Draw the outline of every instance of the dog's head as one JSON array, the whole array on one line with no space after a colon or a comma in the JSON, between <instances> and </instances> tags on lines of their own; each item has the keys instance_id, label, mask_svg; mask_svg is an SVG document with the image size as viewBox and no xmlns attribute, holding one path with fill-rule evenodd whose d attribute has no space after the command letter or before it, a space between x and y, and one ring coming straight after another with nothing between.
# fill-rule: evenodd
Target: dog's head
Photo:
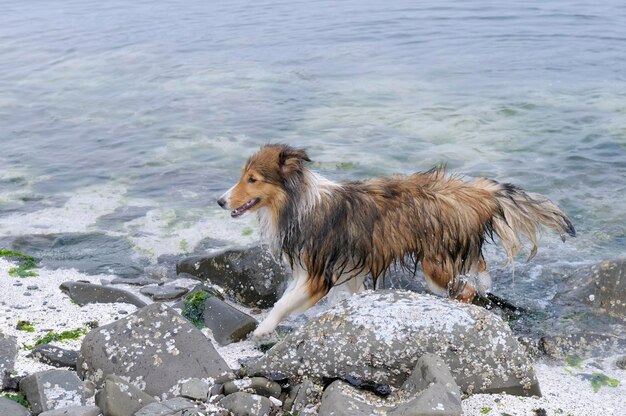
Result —
<instances>
[{"instance_id":1,"label":"dog's head","mask_svg":"<svg viewBox=\"0 0 626 416\"><path fill-rule=\"evenodd\" d=\"M253 212L265 206L274 206L284 201L286 197L285 183L295 175L302 173L305 168L305 162L311 161L304 150L295 148L282 144L271 144L265 146L258 152L250 157L244 165L240 180L220 197L217 202L222 208L231 210L231 217L239 217L248 212Z\"/></svg>"}]
</instances>

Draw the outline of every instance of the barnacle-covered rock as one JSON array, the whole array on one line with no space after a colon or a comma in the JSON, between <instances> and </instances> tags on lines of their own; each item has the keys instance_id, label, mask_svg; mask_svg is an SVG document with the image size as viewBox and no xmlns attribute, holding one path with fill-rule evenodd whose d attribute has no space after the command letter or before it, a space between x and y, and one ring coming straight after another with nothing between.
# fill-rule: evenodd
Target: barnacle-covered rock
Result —
<instances>
[{"instance_id":1,"label":"barnacle-covered rock","mask_svg":"<svg viewBox=\"0 0 626 416\"><path fill-rule=\"evenodd\" d=\"M202 379L209 384L222 383L232 378L233 374L226 363L203 333L173 309L161 304L155 303L147 306L127 317L96 329L87 334L82 344L77 368L79 375L100 387L107 375L113 374L122 377L151 396L168 397L178 395L182 384L192 378Z\"/></svg>"},{"instance_id":2,"label":"barnacle-covered rock","mask_svg":"<svg viewBox=\"0 0 626 416\"><path fill-rule=\"evenodd\" d=\"M265 356L248 368L248 375L280 373L297 381L304 376L317 379L355 377L359 379L400 387L409 376L420 357L427 353L437 354L450 367L453 377L465 394L505 392L518 395L540 395L539 386L531 363L523 346L519 343L506 323L498 317L482 308L432 296L410 292L388 291L370 291L352 296L313 319L272 348Z\"/></svg>"}]
</instances>

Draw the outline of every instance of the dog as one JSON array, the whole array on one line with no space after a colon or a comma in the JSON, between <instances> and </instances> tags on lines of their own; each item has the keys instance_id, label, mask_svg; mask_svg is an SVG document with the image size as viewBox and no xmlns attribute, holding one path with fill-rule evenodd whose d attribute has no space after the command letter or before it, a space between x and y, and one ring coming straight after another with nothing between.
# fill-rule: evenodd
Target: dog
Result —
<instances>
[{"instance_id":1,"label":"dog","mask_svg":"<svg viewBox=\"0 0 626 416\"><path fill-rule=\"evenodd\" d=\"M257 338L270 334L287 315L306 310L326 295L333 286L344 285L350 294L365 290L365 279L369 276L375 289L378 280L394 264L414 271L420 262L429 290L438 295L451 297L464 302L471 302L477 294L485 294L490 290L491 280L482 252L484 241L497 235L511 263L521 247L520 237L525 237L532 243L531 258L537 253L537 229L541 225L556 230L564 242L566 234L575 237L574 226L564 212L544 196L524 191L516 186L483 178L466 181L459 176L447 175L443 167L405 176L398 175L361 181L333 182L308 169L307 164L310 160L305 150L282 144L268 144L246 161L239 181L218 199L218 204L231 212L233 219L255 211L260 222L262 234L268 239L271 250L286 260L292 269L293 279L283 295L252 335Z\"/></svg>"}]
</instances>

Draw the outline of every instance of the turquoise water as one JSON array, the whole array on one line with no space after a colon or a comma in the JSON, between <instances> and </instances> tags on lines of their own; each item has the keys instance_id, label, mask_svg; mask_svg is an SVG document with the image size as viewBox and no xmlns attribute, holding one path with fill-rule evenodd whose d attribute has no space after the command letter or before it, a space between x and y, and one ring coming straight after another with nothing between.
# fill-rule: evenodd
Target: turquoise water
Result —
<instances>
[{"instance_id":1,"label":"turquoise water","mask_svg":"<svg viewBox=\"0 0 626 416\"><path fill-rule=\"evenodd\" d=\"M511 2L311 1L150 2L152 1L47 1L0 3L0 237L61 232L100 232L130 240L137 254L155 262L157 255L188 252L205 237L242 243L257 236L254 221L234 222L214 204L216 197L234 181L245 158L265 142L280 141L308 148L314 167L334 179L351 179L428 169L443 161L455 172L513 182L529 190L546 194L570 214L580 236L564 244L547 232L536 260L528 264L520 257L514 285L508 268L499 272L498 290L524 302L547 303L563 277L577 267L624 253L626 242L626 6L620 1L543 1ZM502 252L490 247L487 258L496 270L502 266Z\"/></svg>"}]
</instances>

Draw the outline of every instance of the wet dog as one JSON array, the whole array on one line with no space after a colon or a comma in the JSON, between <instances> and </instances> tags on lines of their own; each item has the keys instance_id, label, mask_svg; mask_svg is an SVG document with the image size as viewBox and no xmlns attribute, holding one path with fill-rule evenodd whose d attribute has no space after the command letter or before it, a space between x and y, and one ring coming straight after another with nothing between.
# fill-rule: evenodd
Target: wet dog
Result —
<instances>
[{"instance_id":1,"label":"wet dog","mask_svg":"<svg viewBox=\"0 0 626 416\"><path fill-rule=\"evenodd\" d=\"M520 236L532 242L531 258L537 252L536 236L539 225L553 228L565 241L565 235L575 236L575 230L570 220L556 205L542 195L526 192L515 186L483 178L465 181L440 169L408 175L338 183L329 180L306 168L310 159L305 151L282 144L269 144L249 158L243 167L240 180L218 199L218 203L235 218L255 211L272 250L287 260L293 270L293 280L267 317L254 332L254 336L261 336L272 332L281 321L292 312L306 310L327 294L333 286L344 285L352 294L363 290L365 280L369 275L375 288L377 280L395 263L412 270L421 263L429 289L436 294L470 302L478 294L489 292L491 281L482 253L483 242L497 234L510 262L521 249Z\"/></svg>"}]
</instances>

